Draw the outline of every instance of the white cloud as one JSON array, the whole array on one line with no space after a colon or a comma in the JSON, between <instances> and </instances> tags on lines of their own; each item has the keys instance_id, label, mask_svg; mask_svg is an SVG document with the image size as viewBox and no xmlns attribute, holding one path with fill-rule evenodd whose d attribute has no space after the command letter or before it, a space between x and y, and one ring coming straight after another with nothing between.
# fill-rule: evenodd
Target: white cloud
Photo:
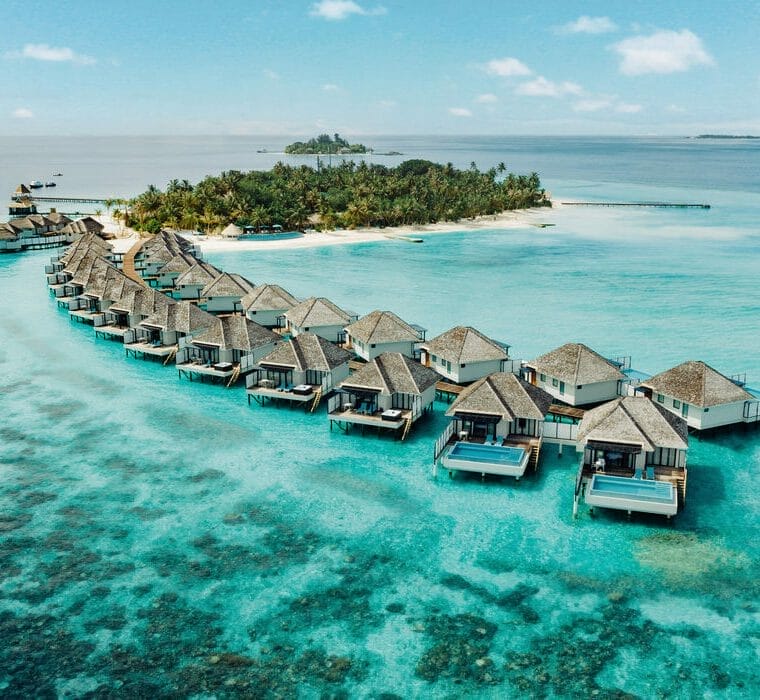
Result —
<instances>
[{"instance_id":1,"label":"white cloud","mask_svg":"<svg viewBox=\"0 0 760 700\"><path fill-rule=\"evenodd\" d=\"M340 87L337 85L332 83L322 84L322 90L326 92L336 92L340 91Z\"/></svg>"},{"instance_id":2,"label":"white cloud","mask_svg":"<svg viewBox=\"0 0 760 700\"><path fill-rule=\"evenodd\" d=\"M271 80L279 80L280 76L276 71L269 69L264 69L262 72L264 76Z\"/></svg>"},{"instance_id":3,"label":"white cloud","mask_svg":"<svg viewBox=\"0 0 760 700\"><path fill-rule=\"evenodd\" d=\"M577 112L594 112L606 109L608 109L612 104L610 100L605 98L601 98L597 99L592 99L582 100L573 105L573 110Z\"/></svg>"},{"instance_id":4,"label":"white cloud","mask_svg":"<svg viewBox=\"0 0 760 700\"><path fill-rule=\"evenodd\" d=\"M310 15L333 21L343 20L352 15L381 15L386 13L386 9L380 6L370 9L366 9L352 0L322 0L312 5Z\"/></svg>"},{"instance_id":5,"label":"white cloud","mask_svg":"<svg viewBox=\"0 0 760 700\"><path fill-rule=\"evenodd\" d=\"M487 73L503 77L518 76L526 76L532 74L532 70L523 63L517 59L512 57L506 57L501 59L494 59L489 61L484 68Z\"/></svg>"},{"instance_id":6,"label":"white cloud","mask_svg":"<svg viewBox=\"0 0 760 700\"><path fill-rule=\"evenodd\" d=\"M397 106L397 102L395 100L387 99L383 99L378 102L378 104L381 108L388 109L392 108Z\"/></svg>"},{"instance_id":7,"label":"white cloud","mask_svg":"<svg viewBox=\"0 0 760 700\"><path fill-rule=\"evenodd\" d=\"M613 44L612 49L621 56L620 72L626 75L657 74L665 74L685 71L696 65L712 65L715 61L704 48L701 39L690 31L685 29L679 32L667 30L658 31L648 36L635 36Z\"/></svg>"},{"instance_id":8,"label":"white cloud","mask_svg":"<svg viewBox=\"0 0 760 700\"><path fill-rule=\"evenodd\" d=\"M642 111L643 107L639 104L635 104L625 103L620 102L615 105L615 111L620 113L631 114L638 113Z\"/></svg>"},{"instance_id":9,"label":"white cloud","mask_svg":"<svg viewBox=\"0 0 760 700\"><path fill-rule=\"evenodd\" d=\"M486 104L496 103L498 101L498 97L491 93L484 93L486 94L481 94L476 97L475 100L477 103Z\"/></svg>"},{"instance_id":10,"label":"white cloud","mask_svg":"<svg viewBox=\"0 0 760 700\"><path fill-rule=\"evenodd\" d=\"M34 118L34 113L30 109L21 107L16 109L12 112L12 116L17 119L30 119Z\"/></svg>"},{"instance_id":11,"label":"white cloud","mask_svg":"<svg viewBox=\"0 0 760 700\"><path fill-rule=\"evenodd\" d=\"M567 95L580 95L583 91L582 87L576 83L566 81L559 83L547 80L544 76L540 76L535 79L522 84L517 87L515 91L517 94L529 96L559 97Z\"/></svg>"},{"instance_id":12,"label":"white cloud","mask_svg":"<svg viewBox=\"0 0 760 700\"><path fill-rule=\"evenodd\" d=\"M574 21L559 27L557 31L564 34L584 33L587 34L599 34L613 32L617 30L617 26L609 17L592 17L584 15Z\"/></svg>"},{"instance_id":13,"label":"white cloud","mask_svg":"<svg viewBox=\"0 0 760 700\"><path fill-rule=\"evenodd\" d=\"M674 104L670 104L665 108L667 112L674 113L685 113L686 109L678 105Z\"/></svg>"},{"instance_id":14,"label":"white cloud","mask_svg":"<svg viewBox=\"0 0 760 700\"><path fill-rule=\"evenodd\" d=\"M97 63L95 58L74 52L71 48L65 47L52 47L46 44L26 44L18 55L23 58L28 58L41 61L60 62L70 62L87 65Z\"/></svg>"},{"instance_id":15,"label":"white cloud","mask_svg":"<svg viewBox=\"0 0 760 700\"><path fill-rule=\"evenodd\" d=\"M448 109L448 112L452 115L458 117L471 117L472 113L470 109L458 107L453 107Z\"/></svg>"}]
</instances>

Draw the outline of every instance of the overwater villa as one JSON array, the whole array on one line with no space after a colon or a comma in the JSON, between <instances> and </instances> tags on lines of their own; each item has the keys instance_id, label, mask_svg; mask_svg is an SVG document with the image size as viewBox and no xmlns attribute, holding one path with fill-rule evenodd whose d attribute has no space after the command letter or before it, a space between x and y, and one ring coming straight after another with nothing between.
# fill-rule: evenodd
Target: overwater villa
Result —
<instances>
[{"instance_id":1,"label":"overwater villa","mask_svg":"<svg viewBox=\"0 0 760 700\"><path fill-rule=\"evenodd\" d=\"M244 230L240 227L233 223L230 223L221 231L220 236L224 238L237 239L244 234Z\"/></svg>"},{"instance_id":2,"label":"overwater villa","mask_svg":"<svg viewBox=\"0 0 760 700\"><path fill-rule=\"evenodd\" d=\"M244 296L241 301L242 312L247 317L265 327L272 328L285 326L284 313L300 303L298 299L277 284L263 284L255 288Z\"/></svg>"},{"instance_id":3,"label":"overwater villa","mask_svg":"<svg viewBox=\"0 0 760 700\"><path fill-rule=\"evenodd\" d=\"M643 381L639 389L654 402L666 410L683 418L691 429L702 430L744 423L760 423L760 393L754 395L747 390L742 379L725 376L702 361L688 361Z\"/></svg>"},{"instance_id":4,"label":"overwater villa","mask_svg":"<svg viewBox=\"0 0 760 700\"><path fill-rule=\"evenodd\" d=\"M242 316L224 316L216 319L215 323L201 331L194 332L180 339L176 362L180 377L216 380L225 383L228 387L234 384L240 375L244 375L252 371L259 360L270 353L281 339L276 333L257 324Z\"/></svg>"},{"instance_id":5,"label":"overwater villa","mask_svg":"<svg viewBox=\"0 0 760 700\"><path fill-rule=\"evenodd\" d=\"M135 256L135 268L143 278L150 282L156 279L165 265L178 255L188 256L194 258L194 262L202 258L195 245L173 232L163 230L145 242Z\"/></svg>"},{"instance_id":6,"label":"overwater villa","mask_svg":"<svg viewBox=\"0 0 760 700\"><path fill-rule=\"evenodd\" d=\"M65 295L73 297L68 302L69 315L71 319L86 324L93 325L95 319L104 309L102 303L102 295L110 274L121 274L112 264L100 257L94 257L92 264L88 266L81 266L72 276L71 280L64 285Z\"/></svg>"},{"instance_id":7,"label":"overwater villa","mask_svg":"<svg viewBox=\"0 0 760 700\"><path fill-rule=\"evenodd\" d=\"M498 372L482 378L465 388L446 412L451 421L436 443L434 454L434 465L440 461L450 474L454 471L465 471L474 473L512 476L519 480L529 467L537 468L541 447L544 422L553 399L547 392L508 372Z\"/></svg>"},{"instance_id":8,"label":"overwater villa","mask_svg":"<svg viewBox=\"0 0 760 700\"><path fill-rule=\"evenodd\" d=\"M568 343L524 364L525 375L529 382L545 390L556 399L571 406L591 405L611 400L622 394L622 384L627 378L621 371L619 365L603 357L582 343Z\"/></svg>"},{"instance_id":9,"label":"overwater villa","mask_svg":"<svg viewBox=\"0 0 760 700\"><path fill-rule=\"evenodd\" d=\"M217 323L217 318L187 301L176 302L157 291L144 288L144 294L151 293L156 299L163 297L167 302L158 306L153 313L140 319L137 324L130 324L132 329L124 337L126 356L161 359L166 365L176 357L181 339L202 332ZM111 306L112 311L117 304Z\"/></svg>"},{"instance_id":10,"label":"overwater villa","mask_svg":"<svg viewBox=\"0 0 760 700\"><path fill-rule=\"evenodd\" d=\"M62 271L48 277L50 291L56 298L60 307L69 309L69 303L82 294L90 272L94 265L108 265L109 263L94 250L88 249L83 249L75 252L65 263Z\"/></svg>"},{"instance_id":11,"label":"overwater villa","mask_svg":"<svg viewBox=\"0 0 760 700\"><path fill-rule=\"evenodd\" d=\"M509 345L491 339L472 327L456 326L428 341L421 343L421 363L437 372L444 380L457 384L469 383L495 372L511 371L514 363L519 369L519 362L513 363L509 358Z\"/></svg>"},{"instance_id":12,"label":"overwater villa","mask_svg":"<svg viewBox=\"0 0 760 700\"><path fill-rule=\"evenodd\" d=\"M175 297L185 300L192 300L200 303L202 297L202 290L211 282L223 272L209 263L198 261L175 279L175 284L176 292Z\"/></svg>"},{"instance_id":13,"label":"overwater villa","mask_svg":"<svg viewBox=\"0 0 760 700\"><path fill-rule=\"evenodd\" d=\"M76 237L88 234L94 234L105 240L112 239L116 237L104 231L104 225L91 216L86 216L70 222L63 227L62 231Z\"/></svg>"},{"instance_id":14,"label":"overwater villa","mask_svg":"<svg viewBox=\"0 0 760 700\"><path fill-rule=\"evenodd\" d=\"M585 493L585 501L591 508L598 507L618 510L666 515L670 519L685 502L687 472L686 467L686 454L688 447L686 421L642 396L616 398L586 412L579 427L577 447L583 454L577 478L574 502L574 516L581 496Z\"/></svg>"},{"instance_id":15,"label":"overwater villa","mask_svg":"<svg viewBox=\"0 0 760 700\"><path fill-rule=\"evenodd\" d=\"M384 352L399 352L406 356L414 358L419 343L424 340L425 330L420 327L409 324L390 311L383 311L375 310L345 328L345 341L347 349L352 349L357 356L369 362Z\"/></svg>"},{"instance_id":16,"label":"overwater villa","mask_svg":"<svg viewBox=\"0 0 760 700\"><path fill-rule=\"evenodd\" d=\"M201 297L205 299L205 306L208 313L223 314L242 313L242 298L256 288L254 284L240 274L223 272L202 289Z\"/></svg>"},{"instance_id":17,"label":"overwater villa","mask_svg":"<svg viewBox=\"0 0 760 700\"><path fill-rule=\"evenodd\" d=\"M359 425L363 429L368 426L400 434L401 440L405 439L414 422L431 409L435 396L435 385L439 375L403 354L395 352L382 354L363 366L338 385L339 391L328 401L328 414L331 430L334 425L347 432L353 425Z\"/></svg>"},{"instance_id":18,"label":"overwater villa","mask_svg":"<svg viewBox=\"0 0 760 700\"><path fill-rule=\"evenodd\" d=\"M337 385L348 377L351 353L312 333L303 333L280 344L271 352L260 360L257 367L246 379L246 383L249 405L252 398L258 403L287 401L297 403L312 411L317 407L322 397L330 393Z\"/></svg>"},{"instance_id":19,"label":"overwater villa","mask_svg":"<svg viewBox=\"0 0 760 700\"><path fill-rule=\"evenodd\" d=\"M346 326L357 320L358 316L352 312L345 311L324 297L310 297L291 308L284 313L287 331L294 336L307 332L311 332L332 342L339 343L343 342L345 334L344 330Z\"/></svg>"},{"instance_id":20,"label":"overwater villa","mask_svg":"<svg viewBox=\"0 0 760 700\"><path fill-rule=\"evenodd\" d=\"M21 250L36 249L60 246L70 242L78 237L67 229L72 220L68 217L54 211L49 214L38 214L31 212L20 218L14 218L7 222L0 223L0 252L16 252Z\"/></svg>"},{"instance_id":21,"label":"overwater villa","mask_svg":"<svg viewBox=\"0 0 760 700\"><path fill-rule=\"evenodd\" d=\"M88 288L86 294L96 298L98 307L101 313L93 315L93 323L96 337L123 340L125 334L130 328L130 314L126 311L120 311L117 303L116 308L112 308L113 303L124 297L129 289L139 290L142 286L129 278L120 270L114 267L110 267L101 283Z\"/></svg>"},{"instance_id":22,"label":"overwater villa","mask_svg":"<svg viewBox=\"0 0 760 700\"><path fill-rule=\"evenodd\" d=\"M159 268L154 278L144 278L150 285L162 290L174 290L177 277L191 268L198 260L189 254L183 253L177 253L167 262Z\"/></svg>"}]
</instances>

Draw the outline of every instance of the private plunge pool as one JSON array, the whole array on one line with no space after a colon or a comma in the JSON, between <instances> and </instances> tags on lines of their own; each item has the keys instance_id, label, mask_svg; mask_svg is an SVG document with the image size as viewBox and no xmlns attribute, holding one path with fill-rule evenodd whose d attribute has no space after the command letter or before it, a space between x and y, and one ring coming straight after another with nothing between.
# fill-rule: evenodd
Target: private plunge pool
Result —
<instances>
[{"instance_id":1,"label":"private plunge pool","mask_svg":"<svg viewBox=\"0 0 760 700\"><path fill-rule=\"evenodd\" d=\"M621 510L667 515L669 517L676 514L678 509L677 495L675 487L669 482L645 480L638 478L620 477L598 474L594 474L586 490L585 500L588 505Z\"/></svg>"},{"instance_id":2,"label":"private plunge pool","mask_svg":"<svg viewBox=\"0 0 760 700\"><path fill-rule=\"evenodd\" d=\"M457 470L486 474L513 476L518 480L524 473L528 462L529 454L523 447L490 445L464 442L456 442L453 446L444 456L442 460L443 465L451 471Z\"/></svg>"}]
</instances>

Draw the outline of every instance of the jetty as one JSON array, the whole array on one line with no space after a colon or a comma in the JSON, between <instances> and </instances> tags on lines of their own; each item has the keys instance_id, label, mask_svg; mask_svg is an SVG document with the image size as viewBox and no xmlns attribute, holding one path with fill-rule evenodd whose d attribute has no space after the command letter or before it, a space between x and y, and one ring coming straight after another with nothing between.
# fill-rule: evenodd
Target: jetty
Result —
<instances>
[{"instance_id":1,"label":"jetty","mask_svg":"<svg viewBox=\"0 0 760 700\"><path fill-rule=\"evenodd\" d=\"M26 195L27 198L33 201L61 202L70 203L104 204L105 204L106 199L87 197L69 197L47 196ZM19 196L14 194L13 198L15 199Z\"/></svg>"},{"instance_id":2,"label":"jetty","mask_svg":"<svg viewBox=\"0 0 760 700\"><path fill-rule=\"evenodd\" d=\"M683 208L710 209L712 205L703 203L682 203L660 202L578 202L573 201L569 202L561 202L562 205L573 206L621 207L643 207L666 208Z\"/></svg>"}]
</instances>

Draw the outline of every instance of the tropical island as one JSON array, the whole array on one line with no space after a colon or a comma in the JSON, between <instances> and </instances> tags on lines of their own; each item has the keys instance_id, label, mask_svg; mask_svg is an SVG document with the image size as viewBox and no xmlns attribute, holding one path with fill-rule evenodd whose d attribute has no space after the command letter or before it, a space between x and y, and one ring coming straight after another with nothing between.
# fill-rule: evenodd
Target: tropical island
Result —
<instances>
[{"instance_id":1,"label":"tropical island","mask_svg":"<svg viewBox=\"0 0 760 700\"><path fill-rule=\"evenodd\" d=\"M346 160L335 167L314 168L304 165L295 167L278 162L270 171L229 171L207 177L194 186L186 180L172 180L164 191L152 186L128 203L126 209L114 212L128 225L143 231L156 232L165 227L218 232L231 223L259 230L278 225L288 230L383 227L452 222L519 209L551 206L551 201L542 187L537 173L522 175L508 173L505 164L481 172L473 162L467 170L418 159L406 161L395 167Z\"/></svg>"},{"instance_id":2,"label":"tropical island","mask_svg":"<svg viewBox=\"0 0 760 700\"><path fill-rule=\"evenodd\" d=\"M297 141L286 146L285 150L285 154L311 155L352 154L364 154L372 151L362 144L351 144L336 132L332 138L327 134L322 134L305 142Z\"/></svg>"},{"instance_id":3,"label":"tropical island","mask_svg":"<svg viewBox=\"0 0 760 700\"><path fill-rule=\"evenodd\" d=\"M724 139L733 140L738 139L742 140L749 139L760 139L760 136L752 135L743 135L721 134L701 134L695 137L698 139Z\"/></svg>"}]
</instances>

